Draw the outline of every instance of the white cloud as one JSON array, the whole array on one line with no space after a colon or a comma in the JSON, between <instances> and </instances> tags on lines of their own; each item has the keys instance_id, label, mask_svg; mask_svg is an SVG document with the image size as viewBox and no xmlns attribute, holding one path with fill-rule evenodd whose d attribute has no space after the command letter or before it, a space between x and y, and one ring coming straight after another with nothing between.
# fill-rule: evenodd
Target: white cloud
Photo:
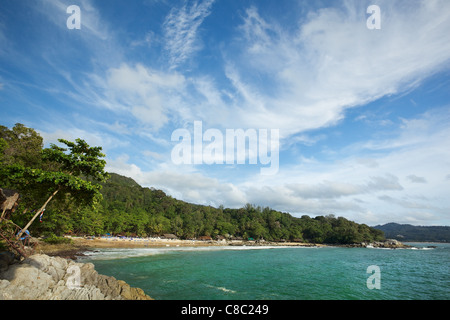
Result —
<instances>
[{"instance_id":1,"label":"white cloud","mask_svg":"<svg viewBox=\"0 0 450 320\"><path fill-rule=\"evenodd\" d=\"M392 175L388 175L382 176L371 177L370 180L362 184L357 184L333 181L325 181L317 184L302 184L300 183L286 184L286 188L290 191L289 193L294 196L305 199L331 199L363 194L370 193L382 190L401 190L404 188L398 183L398 178Z\"/></svg>"},{"instance_id":2,"label":"white cloud","mask_svg":"<svg viewBox=\"0 0 450 320\"><path fill-rule=\"evenodd\" d=\"M108 159L105 169L107 172L111 172L115 173L129 177L133 179L137 182L140 183L141 178L143 174L141 170L137 165L128 163L130 158L127 154L122 154L115 159Z\"/></svg>"},{"instance_id":3,"label":"white cloud","mask_svg":"<svg viewBox=\"0 0 450 320\"><path fill-rule=\"evenodd\" d=\"M220 181L217 179L209 177L201 173L190 170L183 171L175 167L169 162L160 164L156 170L152 171L144 172L135 164L130 164L129 156L123 155L116 159L108 162L107 169L109 171L124 175L132 178L140 184L144 186L150 186L164 191L178 199L198 204L218 206L222 204L233 207L244 205L247 202L245 193L232 183Z\"/></svg>"},{"instance_id":4,"label":"white cloud","mask_svg":"<svg viewBox=\"0 0 450 320\"><path fill-rule=\"evenodd\" d=\"M185 2L181 8L173 8L165 20L164 24L166 47L169 54L169 61L171 68L175 68L190 58L192 54L201 49L200 39L197 35L198 30L203 21L211 12L211 7L215 0L205 0L200 2L197 0L191 3Z\"/></svg>"},{"instance_id":5,"label":"white cloud","mask_svg":"<svg viewBox=\"0 0 450 320\"><path fill-rule=\"evenodd\" d=\"M58 139L63 139L71 141L74 141L79 138L85 140L89 145L94 146L101 146L104 152L108 152L106 151L117 148L123 148L128 146L128 141L123 139L119 139L100 131L88 130L81 129L73 126L68 126L64 129L58 129L56 126L49 124L46 131L40 130L36 131L44 138L44 143L47 147L51 143L59 145Z\"/></svg>"},{"instance_id":6,"label":"white cloud","mask_svg":"<svg viewBox=\"0 0 450 320\"><path fill-rule=\"evenodd\" d=\"M163 160L165 158L164 155L163 155L159 153L148 150L144 150L142 153L145 157L148 157L153 158L157 160Z\"/></svg>"},{"instance_id":7,"label":"white cloud","mask_svg":"<svg viewBox=\"0 0 450 320\"><path fill-rule=\"evenodd\" d=\"M409 180L414 183L425 183L428 181L425 178L416 176L417 175L408 175L410 176L405 177Z\"/></svg>"},{"instance_id":8,"label":"white cloud","mask_svg":"<svg viewBox=\"0 0 450 320\"><path fill-rule=\"evenodd\" d=\"M228 66L235 66L227 74L240 96L239 119L250 127L273 127L283 129L283 136L337 124L344 116L344 111L348 108L360 106L385 96L403 92L416 86L429 76L449 67L450 43L447 38L450 27L450 3L446 1L433 1L434 6L428 1L402 2L380 1L384 21L381 30L367 30L363 6L354 1L346 1L344 7L322 9L310 14L306 22L299 25L297 34L284 31L276 22L268 22L253 8L248 10L241 29L243 36L242 44L245 48L237 60L229 59ZM257 90L252 84L259 74L271 84Z\"/></svg>"},{"instance_id":9,"label":"white cloud","mask_svg":"<svg viewBox=\"0 0 450 320\"><path fill-rule=\"evenodd\" d=\"M176 125L202 120L209 126L219 126L223 128L279 128L282 139L311 130L335 125L345 117L345 109L360 106L384 96L405 91L415 86L432 74L443 69L450 58L450 42L446 40L450 22L450 4L444 1L435 6L419 1L405 11L404 2L380 2L385 21L381 30L367 30L364 15L357 14L360 4L348 1L344 7L323 9L309 15L307 20L299 24L296 32L289 32L273 21L266 21L255 8L248 9L241 28L241 51L224 54L224 75L229 82L227 87L211 75L197 74L188 77L176 72L152 69L141 64L124 63L119 67L110 68L101 76L92 74L78 91L83 100L118 111L128 112L140 121L158 130L172 121ZM213 1L196 2L173 9L166 18L164 26L170 60L169 69L182 63L197 50L198 28L211 11ZM411 24L411 16L416 17L420 28ZM261 76L265 85L255 80Z\"/></svg>"},{"instance_id":10,"label":"white cloud","mask_svg":"<svg viewBox=\"0 0 450 320\"><path fill-rule=\"evenodd\" d=\"M392 138L383 149L376 148L368 158L366 144L358 144L350 148L353 152L337 162L308 161L293 165L281 166L278 175L265 177L257 173L241 175L241 167L231 169L225 174L221 170L216 175L223 174L222 178L214 178L215 173L211 171L205 172L202 167L190 166L177 167L168 159L156 166L153 171L143 171L129 159L121 158L119 162L112 162L111 167L114 171L131 177L143 185L159 188L176 198L191 202L216 206L223 204L227 207L240 207L249 202L298 215L322 215L332 213L343 216L358 222L373 225L390 221L428 225L433 224L448 224L448 212L450 205L447 195L448 181L445 177L448 167L450 152L445 145L446 137L450 136L448 120L450 114L447 109L435 109L413 119L404 120L396 132L397 136ZM381 145L381 141L374 140L369 145ZM411 130L419 125L428 130ZM415 141L411 145L403 142L411 140Z\"/></svg>"},{"instance_id":11,"label":"white cloud","mask_svg":"<svg viewBox=\"0 0 450 320\"><path fill-rule=\"evenodd\" d=\"M151 125L154 130L158 130L168 122L170 113L179 113L180 109L179 98L183 93L185 85L185 79L182 75L175 73L165 73L150 69L139 64L133 67L123 63L120 67L109 69L106 76L106 80L99 80L103 89L103 97L100 99L108 101L107 105L112 105L115 110L125 111L133 115L135 119L142 123Z\"/></svg>"},{"instance_id":12,"label":"white cloud","mask_svg":"<svg viewBox=\"0 0 450 320\"><path fill-rule=\"evenodd\" d=\"M339 163L312 162L280 167L280 173L269 181L259 177L253 177L246 186L252 190L252 201L265 201L270 198L277 209L289 211L293 213L321 213L333 212L361 222L376 224L388 221L411 221L424 224L448 224L448 212L450 205L447 195L448 181L444 178L449 166L450 151L446 146L447 137L450 136L450 130L448 126L450 114L447 109L436 109L403 123L395 138L391 139L381 153L379 148L372 155L369 162L358 156L367 152L365 146L359 145L352 149L351 155L340 159ZM412 130L419 123L428 130ZM372 141L374 145L379 145L382 141ZM407 144L406 141L415 141Z\"/></svg>"}]
</instances>

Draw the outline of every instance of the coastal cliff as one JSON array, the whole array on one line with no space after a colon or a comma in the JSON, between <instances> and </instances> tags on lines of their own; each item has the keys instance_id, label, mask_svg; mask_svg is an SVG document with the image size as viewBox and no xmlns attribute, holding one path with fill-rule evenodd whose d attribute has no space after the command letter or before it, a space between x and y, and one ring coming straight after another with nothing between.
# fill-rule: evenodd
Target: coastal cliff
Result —
<instances>
[{"instance_id":1,"label":"coastal cliff","mask_svg":"<svg viewBox=\"0 0 450 320\"><path fill-rule=\"evenodd\" d=\"M14 263L0 271L0 300L153 300L141 289L137 288L133 288L123 281L107 276L98 274L92 263L79 263L59 257L52 257L42 254L35 254L18 263Z\"/></svg>"}]
</instances>

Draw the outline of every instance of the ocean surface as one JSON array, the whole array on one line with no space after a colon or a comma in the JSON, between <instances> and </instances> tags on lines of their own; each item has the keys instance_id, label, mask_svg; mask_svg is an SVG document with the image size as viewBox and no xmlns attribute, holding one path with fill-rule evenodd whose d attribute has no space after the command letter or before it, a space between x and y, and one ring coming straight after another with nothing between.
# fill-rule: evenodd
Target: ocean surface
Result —
<instances>
[{"instance_id":1,"label":"ocean surface","mask_svg":"<svg viewBox=\"0 0 450 320\"><path fill-rule=\"evenodd\" d=\"M111 276L125 281L132 286L141 288L154 299L163 300L351 300L450 300L450 244L439 244L411 243L419 249L386 249L364 248L320 247L201 247L194 248L182 247L125 249L101 249L94 252L88 252L82 262L92 262L99 273ZM432 245L437 248L426 248Z\"/></svg>"}]
</instances>

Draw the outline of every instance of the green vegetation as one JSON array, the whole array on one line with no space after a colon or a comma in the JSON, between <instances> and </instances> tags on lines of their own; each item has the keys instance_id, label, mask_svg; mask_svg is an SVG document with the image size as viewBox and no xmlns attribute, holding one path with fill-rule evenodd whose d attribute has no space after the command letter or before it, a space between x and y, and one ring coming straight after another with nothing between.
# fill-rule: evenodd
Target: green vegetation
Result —
<instances>
[{"instance_id":1,"label":"green vegetation","mask_svg":"<svg viewBox=\"0 0 450 320\"><path fill-rule=\"evenodd\" d=\"M375 241L383 239L383 233L364 225L358 224L341 217L337 218L331 215L324 217L311 218L307 216L296 218L289 214L248 204L244 208L237 209L215 208L187 203L168 196L162 191L149 188L143 188L129 178L123 177L116 174L111 174L111 179L102 186L103 199L97 222L97 226L101 223L104 232L115 234L135 235L140 236L169 233L173 233L181 238L190 239L205 235L213 237L222 236L262 239L273 241L282 240L293 240L320 243L354 243L366 241ZM89 234L88 230L79 230L78 232Z\"/></svg>"},{"instance_id":2,"label":"green vegetation","mask_svg":"<svg viewBox=\"0 0 450 320\"><path fill-rule=\"evenodd\" d=\"M28 218L26 225L23 220L17 224L25 226L19 234L18 238L26 231L38 216L46 210L48 205L54 197L56 201L55 212L61 211L63 205L79 205L92 208L101 200L100 186L97 182L107 181L108 175L103 170L106 163L102 158L101 147L91 147L83 140L77 139L75 143L61 139L59 141L68 147L64 148L52 144L50 148L42 149L43 139L32 129L27 128L18 123L11 131L7 127L0 126L0 143L2 151L0 173L0 183L3 188L16 189L23 197L23 213L31 211L29 215L24 214L22 218ZM39 208L35 213L32 208Z\"/></svg>"},{"instance_id":3,"label":"green vegetation","mask_svg":"<svg viewBox=\"0 0 450 320\"><path fill-rule=\"evenodd\" d=\"M48 237L42 240L45 242L51 244L72 244L73 242L73 240L69 238L61 237L60 237L53 234Z\"/></svg>"},{"instance_id":4,"label":"green vegetation","mask_svg":"<svg viewBox=\"0 0 450 320\"><path fill-rule=\"evenodd\" d=\"M61 148L53 145L48 149L42 149L42 138L33 130L19 124L10 130L5 127L0 127L0 160L6 164L0 170L0 187L18 189L23 196L19 208L13 218L15 223L23 227L36 213L32 210L40 207L44 201L58 189L58 195L47 206L42 223L32 225L31 230L33 235L61 235L66 234L89 235L98 235L108 233L118 235L145 236L171 233L183 239L190 239L208 235L214 238L219 236L261 239L272 241L298 241L318 243L345 244L384 240L384 236L381 231L332 215L314 217L304 216L297 218L287 213L248 204L242 208L234 209L197 205L174 199L160 190L142 187L132 179L111 173L109 178L103 170L105 164L99 147L91 148L83 141L79 139L74 143L60 139L69 149Z\"/></svg>"}]
</instances>

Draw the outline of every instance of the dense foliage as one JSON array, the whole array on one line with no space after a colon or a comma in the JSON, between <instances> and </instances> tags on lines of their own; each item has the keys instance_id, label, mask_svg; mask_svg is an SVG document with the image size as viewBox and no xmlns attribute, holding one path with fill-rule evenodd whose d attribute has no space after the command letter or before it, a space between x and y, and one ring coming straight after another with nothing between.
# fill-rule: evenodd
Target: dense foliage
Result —
<instances>
[{"instance_id":1,"label":"dense foliage","mask_svg":"<svg viewBox=\"0 0 450 320\"><path fill-rule=\"evenodd\" d=\"M104 185L103 190L104 199L102 203L101 215L105 218L104 225L109 232L116 233L127 233L139 235L172 233L182 238L194 238L204 235L213 237L224 236L271 240L292 240L322 243L352 243L378 240L383 239L383 233L362 224L358 224L341 217L337 218L332 215L321 217L311 218L307 216L296 218L289 214L270 209L248 204L241 209L217 208L192 204L178 200L166 195L163 191L141 187L132 180L115 174L111 174L111 179Z\"/></svg>"},{"instance_id":2,"label":"dense foliage","mask_svg":"<svg viewBox=\"0 0 450 320\"><path fill-rule=\"evenodd\" d=\"M91 147L84 141L78 138L75 143L60 138L59 142L65 144L66 148L51 144L50 148L42 149L42 138L32 129L27 128L20 124L10 130L6 127L0 126L0 146L2 154L0 158L1 163L0 170L0 183L3 188L15 189L25 197L21 200L25 207L23 213L34 207L38 212L31 212L32 215L17 237L27 230L38 216L46 210L47 206L53 198L59 203L70 201L78 205L93 206L101 199L100 186L97 182L105 182L109 175L103 171L106 162L102 159L101 147Z\"/></svg>"},{"instance_id":3,"label":"dense foliage","mask_svg":"<svg viewBox=\"0 0 450 320\"><path fill-rule=\"evenodd\" d=\"M76 204L72 199L77 190L49 204L42 223L36 224L30 229L34 235L60 235L64 234L97 235L108 233L118 235L146 236L172 233L180 238L189 239L205 235L215 238L219 236L232 237L263 239L271 241L290 240L319 243L354 243L374 241L384 239L383 233L366 225L353 222L341 217L331 215L312 218L308 216L297 218L287 213L248 204L241 209L218 208L192 204L172 198L160 190L141 187L132 179L111 173L109 180L101 183L102 200L90 206ZM1 155L8 160L10 164L18 163L22 166L33 166L37 169L46 170L44 163L34 163L36 157L27 157L28 152L35 154L42 154L42 139L32 130L17 140L31 139L30 145L24 149L11 150L11 144L21 145L20 141L5 139L12 130L0 126L0 147ZM31 210L36 208L36 203L42 202L38 193L33 192L31 197L23 196L18 212L26 212L22 214L15 214L13 218L18 225L24 225L32 215ZM0 185L11 184L11 181L2 181L0 175ZM43 184L43 193L48 193L47 186ZM65 167L61 165L58 170L67 171ZM23 126L15 125L24 130ZM70 146L77 146L66 142ZM64 151L53 147L57 151ZM106 177L102 174L99 178Z\"/></svg>"}]
</instances>

